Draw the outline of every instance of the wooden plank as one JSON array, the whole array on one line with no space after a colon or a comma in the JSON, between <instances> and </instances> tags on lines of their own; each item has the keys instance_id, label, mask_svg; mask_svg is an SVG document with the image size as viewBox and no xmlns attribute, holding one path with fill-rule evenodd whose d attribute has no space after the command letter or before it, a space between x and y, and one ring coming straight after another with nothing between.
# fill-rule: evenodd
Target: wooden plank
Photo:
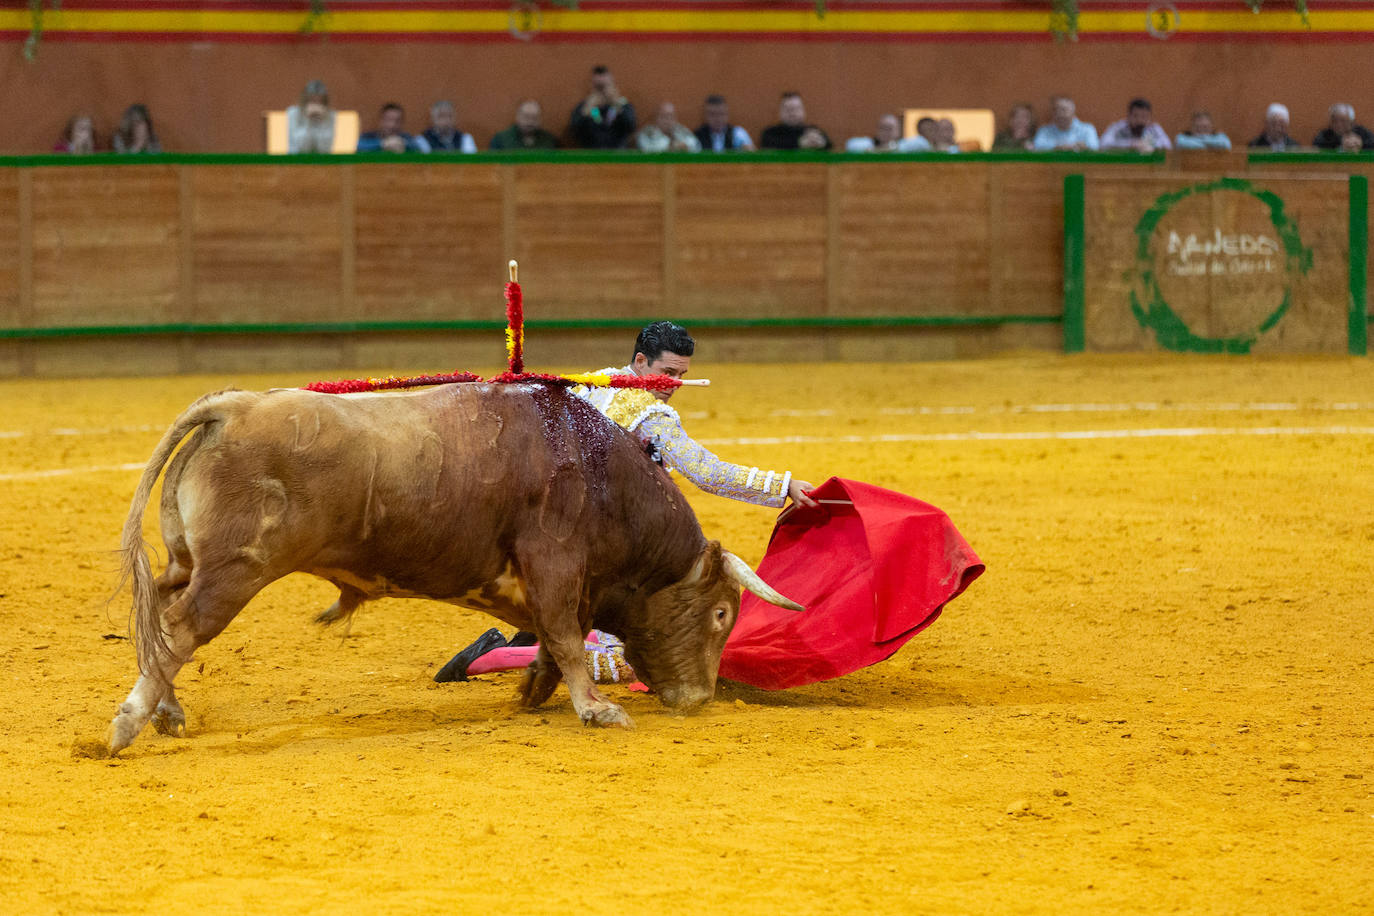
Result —
<instances>
[{"instance_id":1,"label":"wooden plank","mask_svg":"<svg viewBox=\"0 0 1374 916\"><path fill-rule=\"evenodd\" d=\"M22 327L21 305L24 295L21 291L21 273L28 279L31 293L31 254L26 250L31 243L31 226L29 218L28 193L21 194L20 178L28 172L15 169L0 170L0 327ZM29 236L28 241L23 240L25 235Z\"/></svg>"},{"instance_id":2,"label":"wooden plank","mask_svg":"<svg viewBox=\"0 0 1374 916\"><path fill-rule=\"evenodd\" d=\"M1302 244L1311 251L1311 267L1304 272L1290 271L1292 293L1290 309L1273 329L1259 337L1253 353L1348 353L1349 280L1348 273L1349 241L1349 182L1342 177L1331 179L1299 180L1274 188L1283 198L1285 213L1300 233Z\"/></svg>"},{"instance_id":3,"label":"wooden plank","mask_svg":"<svg viewBox=\"0 0 1374 916\"><path fill-rule=\"evenodd\" d=\"M34 323L41 326L163 323L177 320L179 211L179 184L175 167L159 165L124 165L28 169L32 179L33 242L32 271Z\"/></svg>"},{"instance_id":4,"label":"wooden plank","mask_svg":"<svg viewBox=\"0 0 1374 916\"><path fill-rule=\"evenodd\" d=\"M194 232L194 186L192 178L192 166L182 165L178 167L179 227L177 252L179 275L178 301L176 311L181 321L196 322L195 305ZM178 342L177 349L179 372L192 372L195 365L194 343L188 336Z\"/></svg>"},{"instance_id":5,"label":"wooden plank","mask_svg":"<svg viewBox=\"0 0 1374 916\"><path fill-rule=\"evenodd\" d=\"M506 277L502 222L502 186L499 166L446 162L431 164L365 164L356 166L356 293L361 315L368 320L496 319L505 315L500 291Z\"/></svg>"},{"instance_id":6,"label":"wooden plank","mask_svg":"<svg viewBox=\"0 0 1374 916\"><path fill-rule=\"evenodd\" d=\"M663 209L663 243L662 260L663 292L663 308L666 313L676 313L678 309L677 275L676 200L677 193L676 170L673 165L665 165L660 167L663 183L662 193Z\"/></svg>"},{"instance_id":7,"label":"wooden plank","mask_svg":"<svg viewBox=\"0 0 1374 916\"><path fill-rule=\"evenodd\" d=\"M533 164L515 166L515 183L517 256L523 267L521 278L529 316L541 318L658 317L663 311L664 206L662 178L656 169L642 165L588 164Z\"/></svg>"},{"instance_id":8,"label":"wooden plank","mask_svg":"<svg viewBox=\"0 0 1374 916\"><path fill-rule=\"evenodd\" d=\"M1239 185L1221 185L1210 175L1181 175L1169 177L1121 179L1088 178L1086 214L1087 347L1094 350L1178 349L1205 352L1345 352L1347 340L1348 188L1344 179L1276 178ZM1270 208L1271 195L1283 201L1281 210Z\"/></svg>"},{"instance_id":9,"label":"wooden plank","mask_svg":"<svg viewBox=\"0 0 1374 916\"><path fill-rule=\"evenodd\" d=\"M886 314L923 315L986 314L989 305L988 212L987 169L981 164L874 163L846 163L835 167L839 199L835 223L839 252L836 311L841 314Z\"/></svg>"},{"instance_id":10,"label":"wooden plank","mask_svg":"<svg viewBox=\"0 0 1374 916\"><path fill-rule=\"evenodd\" d=\"M518 249L517 240L517 222L515 169L510 167L500 168L501 186L501 233L503 257L508 261L515 256Z\"/></svg>"},{"instance_id":11,"label":"wooden plank","mask_svg":"<svg viewBox=\"0 0 1374 916\"><path fill-rule=\"evenodd\" d=\"M350 316L340 314L342 241L338 213L338 171L332 167L303 165L220 167L206 165L193 168L194 211L193 215L196 312L201 321L225 323L279 321L340 320Z\"/></svg>"},{"instance_id":12,"label":"wooden plank","mask_svg":"<svg viewBox=\"0 0 1374 916\"><path fill-rule=\"evenodd\" d=\"M989 241L989 314L1024 315L1057 315L1062 308L1063 214L1062 188L1064 175L1081 170L1076 163L1040 163L1020 161L990 166L996 172L997 194L989 199L990 228Z\"/></svg>"},{"instance_id":13,"label":"wooden plank","mask_svg":"<svg viewBox=\"0 0 1374 916\"><path fill-rule=\"evenodd\" d=\"M827 224L827 166L819 164L729 164L678 165L676 203L676 274L680 307L684 316L758 317L824 314L826 303Z\"/></svg>"},{"instance_id":14,"label":"wooden plank","mask_svg":"<svg viewBox=\"0 0 1374 916\"><path fill-rule=\"evenodd\" d=\"M339 170L339 200L338 209L340 246L340 313L346 315L358 315L357 298L356 176L356 167L346 166Z\"/></svg>"}]
</instances>

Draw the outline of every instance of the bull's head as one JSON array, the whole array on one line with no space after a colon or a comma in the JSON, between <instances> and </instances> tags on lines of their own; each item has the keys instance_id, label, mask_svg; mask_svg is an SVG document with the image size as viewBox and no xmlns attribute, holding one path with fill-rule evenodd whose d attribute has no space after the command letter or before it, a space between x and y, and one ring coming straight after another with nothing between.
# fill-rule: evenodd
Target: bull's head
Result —
<instances>
[{"instance_id":1,"label":"bull's head","mask_svg":"<svg viewBox=\"0 0 1374 916\"><path fill-rule=\"evenodd\" d=\"M741 587L776 605L800 612L803 608L772 589L743 561L713 541L708 544L684 579L649 596L642 619L618 634L625 642L627 660L641 679L658 693L664 705L686 712L704 704L713 697L722 651L739 613Z\"/></svg>"}]
</instances>

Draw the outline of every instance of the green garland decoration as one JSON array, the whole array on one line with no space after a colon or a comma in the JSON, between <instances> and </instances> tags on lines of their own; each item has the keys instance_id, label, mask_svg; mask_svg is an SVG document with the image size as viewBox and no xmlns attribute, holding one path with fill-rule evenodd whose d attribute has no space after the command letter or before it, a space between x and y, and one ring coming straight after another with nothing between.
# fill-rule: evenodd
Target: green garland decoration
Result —
<instances>
[{"instance_id":1,"label":"green garland decoration","mask_svg":"<svg viewBox=\"0 0 1374 916\"><path fill-rule=\"evenodd\" d=\"M301 35L323 34L323 20L327 12L325 0L309 0L309 9L306 18L298 30Z\"/></svg>"},{"instance_id":2,"label":"green garland decoration","mask_svg":"<svg viewBox=\"0 0 1374 916\"><path fill-rule=\"evenodd\" d=\"M1078 36L1079 0L1051 0L1051 8L1049 29L1056 41L1076 41ZM31 24L30 33L23 45L22 52L25 60L34 61L43 35L43 17L46 9L60 10L61 0L27 0ZM310 0L307 15L299 30L302 35L324 34L323 21L328 12L326 0ZM1309 26L1308 0L1292 0L1295 10L1300 16L1304 25ZM573 10L578 8L579 0L549 0L553 5ZM827 0L814 0L816 17L823 18L827 11ZM1262 10L1265 0L1243 0L1253 12L1258 13Z\"/></svg>"},{"instance_id":3,"label":"green garland decoration","mask_svg":"<svg viewBox=\"0 0 1374 916\"><path fill-rule=\"evenodd\" d=\"M1078 25L1079 15L1078 0L1052 0L1052 6L1050 18L1050 31L1056 42L1071 41L1076 41L1078 36Z\"/></svg>"}]
</instances>

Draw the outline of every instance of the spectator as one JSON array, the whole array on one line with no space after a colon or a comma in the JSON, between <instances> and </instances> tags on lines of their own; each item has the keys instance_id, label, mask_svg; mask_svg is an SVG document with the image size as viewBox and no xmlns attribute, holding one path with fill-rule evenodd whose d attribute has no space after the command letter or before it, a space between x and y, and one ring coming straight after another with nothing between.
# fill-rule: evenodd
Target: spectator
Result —
<instances>
[{"instance_id":1,"label":"spectator","mask_svg":"<svg viewBox=\"0 0 1374 916\"><path fill-rule=\"evenodd\" d=\"M784 150L830 150L832 145L828 136L818 126L807 124L804 105L800 94L794 91L782 93L778 123L766 128L761 135L760 147L765 149Z\"/></svg>"},{"instance_id":2,"label":"spectator","mask_svg":"<svg viewBox=\"0 0 1374 916\"><path fill-rule=\"evenodd\" d=\"M1355 112L1351 105L1344 103L1336 103L1329 108L1329 125L1315 136L1312 145L1319 149L1343 149L1346 138L1353 133L1359 137L1362 149L1374 149L1374 133L1355 122Z\"/></svg>"},{"instance_id":3,"label":"spectator","mask_svg":"<svg viewBox=\"0 0 1374 916\"><path fill-rule=\"evenodd\" d=\"M515 112L514 121L511 126L493 136L489 148L494 151L514 150L556 149L559 145L558 140L553 134L542 127L542 108L536 100L528 99L519 104Z\"/></svg>"},{"instance_id":4,"label":"spectator","mask_svg":"<svg viewBox=\"0 0 1374 916\"><path fill-rule=\"evenodd\" d=\"M1014 105L1008 116L1006 127L994 137L992 151L1024 151L1033 149L1036 127L1032 105L1022 102Z\"/></svg>"},{"instance_id":5,"label":"spectator","mask_svg":"<svg viewBox=\"0 0 1374 916\"><path fill-rule=\"evenodd\" d=\"M1272 103L1267 107L1264 131L1247 145L1251 148L1267 148L1272 151L1294 150L1300 146L1289 134L1289 109L1280 103Z\"/></svg>"},{"instance_id":6,"label":"spectator","mask_svg":"<svg viewBox=\"0 0 1374 916\"><path fill-rule=\"evenodd\" d=\"M335 127L335 111L331 108L328 90L323 81L311 80L304 86L298 104L287 108L288 138L288 153L328 153L332 152Z\"/></svg>"},{"instance_id":7,"label":"spectator","mask_svg":"<svg viewBox=\"0 0 1374 916\"><path fill-rule=\"evenodd\" d=\"M1098 137L1094 125L1076 119L1076 106L1072 99L1064 96L1051 97L1052 116L1050 123L1040 127L1036 132L1033 145L1036 151L1064 150L1081 151L1098 149Z\"/></svg>"},{"instance_id":8,"label":"spectator","mask_svg":"<svg viewBox=\"0 0 1374 916\"><path fill-rule=\"evenodd\" d=\"M675 105L671 102L664 102L659 106L654 123L645 126L638 134L637 145L640 151L648 153L673 152L685 152L696 153L701 151L701 144L694 134L677 120Z\"/></svg>"},{"instance_id":9,"label":"spectator","mask_svg":"<svg viewBox=\"0 0 1374 916\"><path fill-rule=\"evenodd\" d=\"M872 137L851 137L846 143L846 152L855 153L880 152L892 152L900 150L901 140L901 128L897 117L892 114L882 114L878 120L876 130Z\"/></svg>"},{"instance_id":10,"label":"spectator","mask_svg":"<svg viewBox=\"0 0 1374 916\"><path fill-rule=\"evenodd\" d=\"M135 103L127 108L113 137L113 147L116 153L135 154L161 153L161 147L154 130L150 114L146 106L140 103Z\"/></svg>"},{"instance_id":11,"label":"spectator","mask_svg":"<svg viewBox=\"0 0 1374 916\"><path fill-rule=\"evenodd\" d=\"M1127 117L1115 122L1103 131L1100 142L1100 149L1131 149L1143 153L1149 153L1156 149L1171 149L1171 143L1165 131L1153 120L1151 104L1146 98L1134 98L1129 104Z\"/></svg>"},{"instance_id":12,"label":"spectator","mask_svg":"<svg viewBox=\"0 0 1374 916\"><path fill-rule=\"evenodd\" d=\"M404 131L404 109L399 104L392 102L384 105L379 114L377 130L362 133L358 139L356 151L360 153L384 151L396 153L408 152L429 153L431 148L423 137L412 136Z\"/></svg>"},{"instance_id":13,"label":"spectator","mask_svg":"<svg viewBox=\"0 0 1374 916\"><path fill-rule=\"evenodd\" d=\"M955 126L949 118L941 118L936 123L932 145L933 150L941 152L956 153L960 152L960 147L956 138Z\"/></svg>"},{"instance_id":14,"label":"spectator","mask_svg":"<svg viewBox=\"0 0 1374 916\"><path fill-rule=\"evenodd\" d=\"M89 114L80 113L70 118L53 150L57 152L88 156L96 151L96 141L93 124L93 119Z\"/></svg>"},{"instance_id":15,"label":"spectator","mask_svg":"<svg viewBox=\"0 0 1374 916\"><path fill-rule=\"evenodd\" d=\"M593 68L589 95L573 110L569 130L578 146L591 149L612 149L625 147L636 128L636 114L633 106L618 90L613 76L607 67L600 65Z\"/></svg>"},{"instance_id":16,"label":"spectator","mask_svg":"<svg viewBox=\"0 0 1374 916\"><path fill-rule=\"evenodd\" d=\"M1340 151L1343 152L1358 152L1368 148L1365 143L1364 138L1359 134L1352 130L1343 136Z\"/></svg>"},{"instance_id":17,"label":"spectator","mask_svg":"<svg viewBox=\"0 0 1374 916\"><path fill-rule=\"evenodd\" d=\"M455 152L469 154L478 152L473 136L458 129L456 119L456 111L452 102L447 100L435 101L430 108L430 125L422 135L431 152Z\"/></svg>"},{"instance_id":18,"label":"spectator","mask_svg":"<svg viewBox=\"0 0 1374 916\"><path fill-rule=\"evenodd\" d=\"M1177 149L1200 149L1231 150L1231 142L1225 133L1216 131L1211 115L1206 111L1201 110L1193 113L1189 129L1178 134L1175 141Z\"/></svg>"},{"instance_id":19,"label":"spectator","mask_svg":"<svg viewBox=\"0 0 1374 916\"><path fill-rule=\"evenodd\" d=\"M714 152L741 151L751 151L755 149L753 142L744 128L729 124L728 106L724 97L714 93L705 99L703 109L704 123L694 132L703 150Z\"/></svg>"},{"instance_id":20,"label":"spectator","mask_svg":"<svg viewBox=\"0 0 1374 916\"><path fill-rule=\"evenodd\" d=\"M919 148L924 151L934 151L938 130L938 120L927 116L919 119L917 123L917 137L912 139L924 141L924 145Z\"/></svg>"}]
</instances>

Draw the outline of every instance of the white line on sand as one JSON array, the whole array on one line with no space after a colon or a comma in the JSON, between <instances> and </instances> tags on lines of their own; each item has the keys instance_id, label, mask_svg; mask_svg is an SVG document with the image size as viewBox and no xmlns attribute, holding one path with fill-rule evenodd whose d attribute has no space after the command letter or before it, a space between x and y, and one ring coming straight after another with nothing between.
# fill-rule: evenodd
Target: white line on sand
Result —
<instances>
[{"instance_id":1,"label":"white line on sand","mask_svg":"<svg viewBox=\"0 0 1374 916\"><path fill-rule=\"evenodd\" d=\"M1279 437L1302 436L1374 436L1374 427L1352 426L1327 426L1323 427L1197 427L1001 432L970 431L954 433L860 435L703 438L701 444L712 446L733 446L799 444L880 444L975 441L979 442L1018 441L1221 437L1260 436ZM66 476L142 470L144 462L113 465L49 469L6 473L0 473L0 482L33 480Z\"/></svg>"},{"instance_id":2,"label":"white line on sand","mask_svg":"<svg viewBox=\"0 0 1374 916\"><path fill-rule=\"evenodd\" d=\"M63 468L7 473L0 474L0 482L7 481L18 481L109 472L122 472L140 470L145 467L146 462L115 465Z\"/></svg>"}]
</instances>

